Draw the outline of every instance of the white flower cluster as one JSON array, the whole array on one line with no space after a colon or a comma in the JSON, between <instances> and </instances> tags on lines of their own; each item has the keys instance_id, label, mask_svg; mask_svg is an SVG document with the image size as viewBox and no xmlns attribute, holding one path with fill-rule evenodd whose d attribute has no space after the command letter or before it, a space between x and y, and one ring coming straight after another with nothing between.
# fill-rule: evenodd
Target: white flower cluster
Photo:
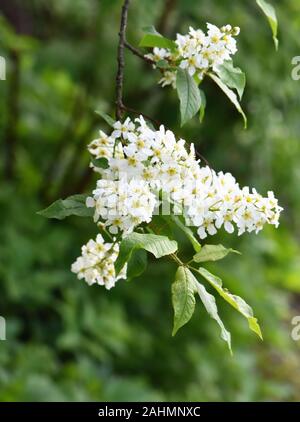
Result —
<instances>
[{"instance_id":1,"label":"white flower cluster","mask_svg":"<svg viewBox=\"0 0 300 422\"><path fill-rule=\"evenodd\" d=\"M231 56L237 52L236 40L234 37L238 35L241 30L237 27L232 28L230 24L220 28L207 22L208 31L206 35L201 29L194 30L191 26L189 29L189 33L185 35L177 34L176 40L177 48L174 52L169 49L159 48L155 47L151 53L145 56L157 63L163 60L167 61L169 66L166 70L162 69L163 75L159 82L163 87L171 84L175 89L176 83L176 69L178 66L183 69L186 69L191 76L196 75L201 80L210 69L217 71L218 66L222 65L226 60L230 60Z\"/></svg>"},{"instance_id":2,"label":"white flower cluster","mask_svg":"<svg viewBox=\"0 0 300 422\"><path fill-rule=\"evenodd\" d=\"M209 235L214 235L222 227L229 233L233 233L236 226L238 231L238 235L248 232L253 232L258 233L267 222L277 227L279 223L279 218L282 208L278 206L278 201L274 197L273 192L268 192L268 197L263 197L253 189L251 193L248 187L240 188L234 177L229 173L224 174L223 172L216 173L206 168L199 169L198 176L202 182L191 195L188 201L191 205L186 208L186 220L190 225L198 227L197 232L201 240L205 238Z\"/></svg>"},{"instance_id":3,"label":"white flower cluster","mask_svg":"<svg viewBox=\"0 0 300 422\"><path fill-rule=\"evenodd\" d=\"M281 210L272 192L269 192L267 197L261 197L254 188L251 192L248 187L241 188L230 173L216 172L207 166L201 166L195 155L195 149L192 143L188 150L183 139L177 141L173 133L162 126L157 130L151 129L141 117L132 122L128 117L124 123L116 122L111 136L107 137L109 146L116 142L120 147L116 158L113 153L113 148L107 146L108 168L99 170L102 177L97 183L97 187L93 192L93 197L88 198L86 206L95 207L95 221L102 221L113 234L127 234L143 222L150 223L153 214L159 210L159 193L174 207L166 213L174 212L182 214L187 225L195 226L201 239L214 234L222 227L231 234L236 227L239 235L245 232L259 232L266 222L277 226ZM93 141L96 150L98 141Z\"/></svg>"},{"instance_id":4,"label":"white flower cluster","mask_svg":"<svg viewBox=\"0 0 300 422\"><path fill-rule=\"evenodd\" d=\"M195 227L201 240L209 235L214 235L222 226L230 234L236 229L239 235L245 232L259 232L266 223L278 226L281 209L272 192L268 192L268 197L261 197L254 188L251 192L248 187L240 188L234 177L230 173L216 172L207 166L200 167L200 160L196 160L195 149L193 143L187 148L183 138L177 141L173 133L162 126L157 130L152 129L141 116L133 122L128 118L123 122L115 122L113 133L109 136L100 131L100 138L95 140L87 147L94 158L107 158L108 168L93 168L101 175L92 197L87 198L86 206L95 208L94 220L110 231L118 239L134 230L137 226L151 222L153 215L160 213L167 215L172 213L181 214L186 225ZM72 271L89 284L99 283L108 289L114 286L116 281L126 276L126 266L116 278L114 265L119 249L118 243L105 243L102 236L98 234L96 241L90 240L82 249L82 254L72 266ZM169 205L169 207L162 206L161 200Z\"/></svg>"},{"instance_id":5,"label":"white flower cluster","mask_svg":"<svg viewBox=\"0 0 300 422\"><path fill-rule=\"evenodd\" d=\"M108 158L113 154L114 142L114 138L107 136L104 132L100 130L99 133L100 136L88 145L88 149L89 153L97 159L100 158Z\"/></svg>"},{"instance_id":6,"label":"white flower cluster","mask_svg":"<svg viewBox=\"0 0 300 422\"><path fill-rule=\"evenodd\" d=\"M87 244L82 247L82 255L72 264L71 271L77 274L79 279L84 279L90 285L95 284L104 285L106 289L111 289L119 279L125 279L127 267L125 265L116 278L114 264L118 255L119 249L118 243L105 243L103 237L98 233L96 240L89 240Z\"/></svg>"},{"instance_id":7,"label":"white flower cluster","mask_svg":"<svg viewBox=\"0 0 300 422\"><path fill-rule=\"evenodd\" d=\"M87 202L87 206L91 207L95 207L94 221L102 220L112 234L116 234L120 231L125 234L132 232L134 228L144 222L150 223L156 203L156 196L151 192L150 188L146 182L142 180L130 180L128 183L126 178L117 181L101 179L97 181L97 187L93 192L93 198L88 198Z\"/></svg>"}]
</instances>

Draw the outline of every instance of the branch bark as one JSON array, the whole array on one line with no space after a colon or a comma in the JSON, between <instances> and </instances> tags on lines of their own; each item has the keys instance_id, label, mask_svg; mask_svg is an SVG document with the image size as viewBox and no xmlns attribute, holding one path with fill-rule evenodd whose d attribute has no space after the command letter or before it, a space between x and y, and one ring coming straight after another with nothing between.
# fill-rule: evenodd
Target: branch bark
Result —
<instances>
[{"instance_id":1,"label":"branch bark","mask_svg":"<svg viewBox=\"0 0 300 422\"><path fill-rule=\"evenodd\" d=\"M126 47L129 50L134 54L146 62L150 64L155 64L152 60L146 57L137 49L127 42L126 37L126 32L128 17L128 11L130 3L130 0L125 0L123 6L122 5L121 18L119 36L119 40L117 60L118 66L117 70L116 83L116 119L121 121L124 111L128 111L137 114L141 114L147 119L151 121L155 124L159 126L160 122L148 116L143 113L124 105L123 98L123 85L124 77L125 57L124 51Z\"/></svg>"},{"instance_id":2,"label":"branch bark","mask_svg":"<svg viewBox=\"0 0 300 422\"><path fill-rule=\"evenodd\" d=\"M118 54L117 59L118 64L116 80L116 119L121 120L123 113L123 90L124 70L125 64L124 51L126 39L126 31L128 16L128 11L130 0L125 0L122 8L121 17L119 36Z\"/></svg>"},{"instance_id":3,"label":"branch bark","mask_svg":"<svg viewBox=\"0 0 300 422\"><path fill-rule=\"evenodd\" d=\"M126 48L132 52L132 53L146 62L153 65L155 62L149 58L145 57L139 50L134 47L129 43L126 40L124 44Z\"/></svg>"}]
</instances>

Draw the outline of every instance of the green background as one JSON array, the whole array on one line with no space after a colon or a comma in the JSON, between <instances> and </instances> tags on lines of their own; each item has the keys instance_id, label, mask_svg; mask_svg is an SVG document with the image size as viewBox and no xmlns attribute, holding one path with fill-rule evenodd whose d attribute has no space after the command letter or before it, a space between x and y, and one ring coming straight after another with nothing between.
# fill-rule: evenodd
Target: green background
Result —
<instances>
[{"instance_id":1,"label":"green background","mask_svg":"<svg viewBox=\"0 0 300 422\"><path fill-rule=\"evenodd\" d=\"M249 128L245 132L239 115L223 94L208 80L202 85L208 100L206 118L202 125L196 117L183 128L179 128L179 108L175 90L159 88L156 84L160 74L126 51L125 103L150 115L164 123L180 136L195 142L199 151L216 170L231 171L243 185L255 186L261 194L273 189L284 209L279 229L267 228L257 236L246 234L240 238L222 233L211 240L242 251L242 256L232 255L219 263L207 267L223 278L226 287L246 299L259 319L264 337L263 343L250 331L244 318L217 297L220 314L233 337L233 358L219 337L219 330L198 302L194 318L175 337L171 337L173 315L170 296L170 286L177 268L166 260L150 261L147 273L131 282L120 282L109 292L98 286L89 287L70 272L70 265L79 254L81 245L96 234L96 227L90 220L73 217L60 222L43 219L35 213L57 198L91 190L96 180L88 169L87 143L96 137L98 129L108 129L93 110L100 109L112 114L114 108L117 39L121 2L112 0L1 0L0 39L0 54L7 59L7 81L0 81L1 187L0 192L0 314L7 319L7 341L0 341L0 401L131 400L231 401L284 400L298 401L300 397L300 377L299 342L291 340L291 317L300 314L300 260L299 256L300 168L299 117L300 83L291 79L291 58L300 54L300 5L298 0L272 1L277 10L280 26L280 49L275 51L269 26L254 0L150 0L133 0L129 13L128 39L135 47L142 35L142 26L153 24L168 36L187 31L189 26L204 28L207 21L220 26L228 23L242 27L234 63L247 73L247 86L243 103L249 119ZM185 255L192 252L182 238Z\"/></svg>"}]
</instances>

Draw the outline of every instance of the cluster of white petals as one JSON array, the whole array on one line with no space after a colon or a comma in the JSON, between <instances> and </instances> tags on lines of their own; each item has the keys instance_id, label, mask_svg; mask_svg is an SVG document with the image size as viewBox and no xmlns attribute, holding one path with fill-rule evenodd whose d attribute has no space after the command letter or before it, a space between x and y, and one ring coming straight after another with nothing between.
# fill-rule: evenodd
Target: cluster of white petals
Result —
<instances>
[{"instance_id":1,"label":"cluster of white petals","mask_svg":"<svg viewBox=\"0 0 300 422\"><path fill-rule=\"evenodd\" d=\"M241 187L230 173L216 172L207 165L201 166L196 154L194 144L187 145L186 141L182 139L177 140L173 132L161 125L157 131L140 116L133 121L129 118L114 123L112 132L107 134L100 130L99 137L88 144L88 150L92 157L91 166L99 175L96 187L86 201L86 206L93 209L95 222L103 228L112 243L107 243L100 234L82 247L82 255L72 264L72 271L91 285L96 283L110 289L120 278L126 278L127 265L116 277L114 265L119 253L119 243L122 238L132 232L139 226L151 223L153 216L160 214L167 215L174 214L179 215L183 223L194 228L201 240L223 228L228 234L236 231L238 235L248 232L258 233L267 223L278 227L280 214L282 209L271 191L264 198L254 189L247 187ZM153 53L146 55L159 67L163 74L159 82L163 86L176 86L176 72L178 67L186 69L189 75L202 80L207 72L218 72L218 67L231 58L237 51L235 36L239 35L239 28L228 25L220 28L207 23L207 33L189 27L189 33L185 35L177 34L175 49L154 48ZM161 61L166 62L161 66Z\"/></svg>"},{"instance_id":2,"label":"cluster of white petals","mask_svg":"<svg viewBox=\"0 0 300 422\"><path fill-rule=\"evenodd\" d=\"M95 241L91 239L86 245L82 246L82 255L72 264L71 271L77 274L78 279L84 279L90 285L97 283L99 285L103 285L107 289L111 289L119 279L126 279L126 264L117 276L115 274L115 269L114 264L117 258L119 250L119 246L118 243L106 243L101 235L98 234Z\"/></svg>"},{"instance_id":3,"label":"cluster of white petals","mask_svg":"<svg viewBox=\"0 0 300 422\"><path fill-rule=\"evenodd\" d=\"M95 207L94 221L97 222L100 218L111 234L117 234L120 230L124 235L132 232L134 228L144 222L148 223L151 221L156 203L156 197L151 191L149 186L145 181L132 179L128 182L126 178L117 181L101 179L97 181L97 187L93 192L93 198L90 197L87 201L87 206L91 207Z\"/></svg>"},{"instance_id":4,"label":"cluster of white petals","mask_svg":"<svg viewBox=\"0 0 300 422\"><path fill-rule=\"evenodd\" d=\"M142 223L149 223L153 215L159 212L166 214L174 213L182 215L186 225L196 227L198 234L201 239L214 234L222 227L231 234L235 229L239 235L245 232L259 232L266 223L278 226L281 209L272 192L268 192L267 197L263 197L254 190L247 187L241 188L230 173L216 172L207 166L200 166L200 161L196 157L194 145L187 146L183 138L177 141L173 133L162 126L157 130L152 129L141 116L133 122L128 118L123 122L116 122L112 134L106 137L107 146L103 147L103 135L101 131L98 145L97 140L92 141L93 151L98 151L108 159L108 168L96 170L102 174L92 195L87 201L87 206L95 208L94 221L100 221L114 234L126 234ZM160 200L163 196L172 207L162 209ZM114 153L113 144L118 146ZM105 153L99 147L106 148Z\"/></svg>"},{"instance_id":5,"label":"cluster of white petals","mask_svg":"<svg viewBox=\"0 0 300 422\"><path fill-rule=\"evenodd\" d=\"M99 133L99 138L96 139L91 142L88 146L88 150L91 155L98 159L99 158L108 158L113 154L114 144L114 138L107 136L104 132L100 130Z\"/></svg>"},{"instance_id":6,"label":"cluster of white petals","mask_svg":"<svg viewBox=\"0 0 300 422\"><path fill-rule=\"evenodd\" d=\"M152 53L146 55L146 57L152 60L159 65L159 62L165 61L169 64L166 70L162 69L163 75L159 82L163 87L171 84L175 89L176 83L176 67L186 69L191 76L196 75L200 81L209 70L217 71L218 67L231 58L237 51L236 40L234 37L238 35L241 30L237 27L232 28L231 25L226 25L220 28L207 22L207 34L200 29L195 30L191 26L187 35L177 34L176 41L177 49L173 50L155 47Z\"/></svg>"},{"instance_id":7,"label":"cluster of white petals","mask_svg":"<svg viewBox=\"0 0 300 422\"><path fill-rule=\"evenodd\" d=\"M116 121L112 133L108 135L101 131L98 139L93 140L87 148L94 159L105 158L107 162L106 168L93 167L100 177L92 196L87 198L86 206L94 208L94 221L101 225L118 239L134 230L138 225L150 223L154 215L161 213L165 215L175 214L180 215L186 225L195 227L200 239L216 234L222 227L230 234L236 230L239 236L245 232L259 232L266 223L278 226L281 209L272 191L265 197L246 187L241 188L230 173L216 172L206 165L202 166L196 157L194 144L187 146L183 139L176 140L174 133L162 126L154 131L141 116L133 122L128 117L124 122ZM82 254L72 266L72 271L76 273L79 279L85 279L89 285L96 283L109 289L114 286L117 280L126 277L126 266L116 277L114 264L119 252L118 242L106 243L100 233L95 240L91 240L82 247Z\"/></svg>"}]
</instances>

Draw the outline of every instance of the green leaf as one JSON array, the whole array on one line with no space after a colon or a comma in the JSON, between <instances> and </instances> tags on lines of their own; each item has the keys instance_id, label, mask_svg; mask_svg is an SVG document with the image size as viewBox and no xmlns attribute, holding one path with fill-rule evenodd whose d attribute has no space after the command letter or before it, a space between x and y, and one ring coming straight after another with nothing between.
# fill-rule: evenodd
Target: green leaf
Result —
<instances>
[{"instance_id":1,"label":"green leaf","mask_svg":"<svg viewBox=\"0 0 300 422\"><path fill-rule=\"evenodd\" d=\"M112 127L113 127L113 126L115 122L115 121L112 117L105 113L99 110L97 110L94 112L104 119L107 124Z\"/></svg>"},{"instance_id":2,"label":"green leaf","mask_svg":"<svg viewBox=\"0 0 300 422\"><path fill-rule=\"evenodd\" d=\"M229 249L220 244L216 245L211 245L207 244L202 247L201 251L194 255L193 260L198 263L203 262L220 260L224 258L230 253L235 253L240 254L239 252L230 248Z\"/></svg>"},{"instance_id":3,"label":"green leaf","mask_svg":"<svg viewBox=\"0 0 300 422\"><path fill-rule=\"evenodd\" d=\"M208 73L208 74L213 80L221 89L235 106L238 111L242 116L244 121L244 127L247 128L247 118L240 105L236 95L233 91L226 86L219 77L212 73Z\"/></svg>"},{"instance_id":4,"label":"green leaf","mask_svg":"<svg viewBox=\"0 0 300 422\"><path fill-rule=\"evenodd\" d=\"M240 68L236 67L234 67L232 62L230 59L229 61L225 61L223 64L218 67L218 71L217 72L222 82L230 88L237 89L235 90L239 93L238 94L241 101L242 98L246 83L246 78L245 74Z\"/></svg>"},{"instance_id":5,"label":"green leaf","mask_svg":"<svg viewBox=\"0 0 300 422\"><path fill-rule=\"evenodd\" d=\"M148 25L150 26L146 26L142 28L143 32L147 34L152 34L162 36L156 29L153 25Z\"/></svg>"},{"instance_id":6,"label":"green leaf","mask_svg":"<svg viewBox=\"0 0 300 422\"><path fill-rule=\"evenodd\" d=\"M183 224L178 216L172 215L171 214L171 219L184 233L190 241L195 251L195 252L199 252L201 250L201 246L200 244L194 235L191 229Z\"/></svg>"},{"instance_id":7,"label":"green leaf","mask_svg":"<svg viewBox=\"0 0 300 422\"><path fill-rule=\"evenodd\" d=\"M195 287L192 273L186 268L182 266L180 266L177 271L175 276L175 280L172 286L172 300L174 312L174 322L172 334L174 336L180 328L188 322L191 318L194 312L195 308L195 302L194 291Z\"/></svg>"},{"instance_id":8,"label":"green leaf","mask_svg":"<svg viewBox=\"0 0 300 422\"><path fill-rule=\"evenodd\" d=\"M206 96L203 90L200 89L199 92L200 92L201 102L199 117L200 123L202 123L204 119L206 107L207 102L206 100Z\"/></svg>"},{"instance_id":9,"label":"green leaf","mask_svg":"<svg viewBox=\"0 0 300 422\"><path fill-rule=\"evenodd\" d=\"M99 168L106 169L109 167L108 160L107 158L103 157L99 158L92 158L91 161L94 166Z\"/></svg>"},{"instance_id":10,"label":"green leaf","mask_svg":"<svg viewBox=\"0 0 300 422\"><path fill-rule=\"evenodd\" d=\"M128 263L127 272L127 276L126 278L128 281L141 275L145 270L147 266L147 255L146 251L141 249L142 250L136 250L136 251L132 253L131 257Z\"/></svg>"},{"instance_id":11,"label":"green leaf","mask_svg":"<svg viewBox=\"0 0 300 422\"><path fill-rule=\"evenodd\" d=\"M182 69L178 68L177 73L177 77L176 84L178 95L180 101L181 127L197 113L201 106L201 97L199 89L193 77L191 77L187 71Z\"/></svg>"},{"instance_id":12,"label":"green leaf","mask_svg":"<svg viewBox=\"0 0 300 422\"><path fill-rule=\"evenodd\" d=\"M157 258L174 253L177 251L178 246L176 241L171 240L167 237L153 234L142 234L133 232L127 236L123 239L120 245L119 255L115 263L116 274L118 274L129 259L134 251L139 249L143 249L153 254Z\"/></svg>"},{"instance_id":13,"label":"green leaf","mask_svg":"<svg viewBox=\"0 0 300 422\"><path fill-rule=\"evenodd\" d=\"M177 48L177 46L175 42L163 36L158 32L156 30L153 26L149 26L142 29L144 30L145 34L139 44L140 47L156 47L169 49L173 51Z\"/></svg>"},{"instance_id":14,"label":"green leaf","mask_svg":"<svg viewBox=\"0 0 300 422\"><path fill-rule=\"evenodd\" d=\"M226 300L229 304L239 312L248 320L249 328L253 331L262 339L262 335L260 327L256 318L254 317L252 308L240 297L232 294L226 289L223 288L222 284L222 280L218 277L212 274L204 268L201 267L196 271L204 277L219 294L222 298Z\"/></svg>"},{"instance_id":15,"label":"green leaf","mask_svg":"<svg viewBox=\"0 0 300 422\"><path fill-rule=\"evenodd\" d=\"M278 48L278 44L279 44L277 36L278 28L278 22L275 9L272 5L264 0L256 0L257 5L259 6L267 18L272 31L273 39L275 45L276 51Z\"/></svg>"},{"instance_id":16,"label":"green leaf","mask_svg":"<svg viewBox=\"0 0 300 422\"><path fill-rule=\"evenodd\" d=\"M94 210L90 208L87 208L85 203L86 201L87 195L77 194L79 195L74 195L69 197L65 199L60 199L51 204L50 206L45 209L36 213L42 216L48 218L52 218L61 220L69 216L74 215L84 217L92 217L94 213Z\"/></svg>"},{"instance_id":17,"label":"green leaf","mask_svg":"<svg viewBox=\"0 0 300 422\"><path fill-rule=\"evenodd\" d=\"M226 329L220 317L219 316L217 307L215 297L206 291L205 287L194 277L192 273L190 273L190 276L193 277L195 287L204 306L209 315L217 322L221 329L221 338L226 342L231 353L232 353L231 344L231 334Z\"/></svg>"}]
</instances>

